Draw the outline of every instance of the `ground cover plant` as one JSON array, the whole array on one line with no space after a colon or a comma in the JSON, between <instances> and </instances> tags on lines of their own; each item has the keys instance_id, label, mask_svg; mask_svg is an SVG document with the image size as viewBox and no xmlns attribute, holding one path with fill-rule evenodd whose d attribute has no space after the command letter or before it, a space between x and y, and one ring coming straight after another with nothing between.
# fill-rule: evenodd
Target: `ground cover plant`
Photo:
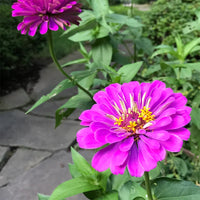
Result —
<instances>
[{"instance_id":1,"label":"ground cover plant","mask_svg":"<svg viewBox=\"0 0 200 200\"><path fill-rule=\"evenodd\" d=\"M20 0L13 4L13 17L22 16L22 20L18 26L18 30L23 34L34 36L39 33L47 35L50 54L57 68L66 78L61 82L48 94L41 97L28 112L44 103L66 89L72 87L78 87L78 93L70 98L65 104L58 108L55 115L57 127L72 113L77 109L84 109L79 118L83 128L79 130L76 137L77 141L75 148L96 149L91 165L73 148L71 149L73 164L69 164L69 170L73 179L68 180L57 187L50 196L38 194L38 200L62 200L82 192L88 199L99 200L117 199L122 200L166 200L170 199L183 200L200 199L199 176L200 163L199 158L199 135L200 129L199 125L200 107L200 63L191 59L190 55L200 51L199 37L185 42L182 35L174 35L175 45L160 45L154 48L151 41L143 34L144 23L132 17L115 13L111 11L107 0L87 0L90 9L81 9L81 4L74 0L42 1L32 1ZM64 30L63 35L72 41L79 44L83 58L60 65L55 53L53 44L52 31L58 31L59 27ZM77 71L67 74L63 69L70 65L80 63L85 64L85 70ZM89 52L84 46L85 42L91 46ZM123 46L125 50L121 51L119 46ZM187 34L183 36L189 38Z\"/></svg>"}]
</instances>

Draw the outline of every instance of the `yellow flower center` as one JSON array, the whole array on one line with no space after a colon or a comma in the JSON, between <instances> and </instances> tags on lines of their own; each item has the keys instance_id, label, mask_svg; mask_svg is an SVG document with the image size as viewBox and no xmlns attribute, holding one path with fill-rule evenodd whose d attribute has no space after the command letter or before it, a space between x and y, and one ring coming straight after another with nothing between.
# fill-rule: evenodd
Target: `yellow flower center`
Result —
<instances>
[{"instance_id":1,"label":"yellow flower center","mask_svg":"<svg viewBox=\"0 0 200 200\"><path fill-rule=\"evenodd\" d=\"M135 133L137 129L142 129L144 125L151 121L153 121L155 119L155 115L152 115L152 112L148 110L151 109L144 106L140 111L140 112L137 110L131 111L129 108L128 113L124 114L124 113L118 118L113 119L115 120L114 125L117 125L122 128L128 131L128 132Z\"/></svg>"}]
</instances>

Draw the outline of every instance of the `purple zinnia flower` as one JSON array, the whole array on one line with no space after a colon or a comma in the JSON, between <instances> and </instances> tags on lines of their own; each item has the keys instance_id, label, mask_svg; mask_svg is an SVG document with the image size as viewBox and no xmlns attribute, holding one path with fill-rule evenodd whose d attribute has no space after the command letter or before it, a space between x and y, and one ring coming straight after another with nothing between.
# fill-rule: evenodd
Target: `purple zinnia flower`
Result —
<instances>
[{"instance_id":1,"label":"purple zinnia flower","mask_svg":"<svg viewBox=\"0 0 200 200\"><path fill-rule=\"evenodd\" d=\"M127 166L129 173L133 176L139 177L143 175L144 171L149 171L156 167L157 162L164 159L167 151L176 152L180 151L184 140L188 140L190 133L184 126L190 122L190 116L191 108L186 106L187 99L180 93L174 93L171 88L166 88L165 84L160 81L155 81L151 83L141 83L135 82L125 83L121 85L116 83L106 87L104 91L97 92L94 97L96 104L89 110L84 111L80 117L81 125L89 126L80 130L77 134L77 139L78 143L81 148L89 149L98 148L104 145L108 145L97 152L94 156L92 162L92 166L99 171L103 171L109 168L113 174L123 174Z\"/></svg>"},{"instance_id":2,"label":"purple zinnia flower","mask_svg":"<svg viewBox=\"0 0 200 200\"><path fill-rule=\"evenodd\" d=\"M60 27L64 30L66 30L66 26L70 26L71 23L75 24L79 24L80 17L76 16L81 12L80 6L82 5L75 0L19 0L13 4L12 7L14 10L12 11L12 15L13 17L22 16L24 17L22 22L18 24L17 30L21 30L22 35L27 33L27 30L30 36L34 36L36 32L39 25L40 25L40 32L41 34L45 34L48 30L49 29L55 31L57 31Z\"/></svg>"}]
</instances>

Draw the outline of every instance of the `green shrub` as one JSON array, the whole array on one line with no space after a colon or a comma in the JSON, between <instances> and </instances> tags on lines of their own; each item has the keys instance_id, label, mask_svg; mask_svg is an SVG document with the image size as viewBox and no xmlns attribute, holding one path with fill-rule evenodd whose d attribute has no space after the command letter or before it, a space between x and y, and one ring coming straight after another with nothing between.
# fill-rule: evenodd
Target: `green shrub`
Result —
<instances>
[{"instance_id":1,"label":"green shrub","mask_svg":"<svg viewBox=\"0 0 200 200\"><path fill-rule=\"evenodd\" d=\"M28 76L28 74L32 70L33 62L34 55L38 53L43 47L44 42L46 41L45 37L38 34L34 37L27 36L23 35L17 30L17 26L21 19L17 18L13 18L11 15L11 6L8 4L0 4L0 61L0 78L1 82L0 86L1 86L0 90L6 87L10 87L8 84L21 79L23 75L24 76Z\"/></svg>"},{"instance_id":2,"label":"green shrub","mask_svg":"<svg viewBox=\"0 0 200 200\"><path fill-rule=\"evenodd\" d=\"M172 45L176 42L174 38L179 34L183 39L185 37L182 31L185 26L185 22L186 23L195 19L195 12L200 5L200 0L157 0L159 1L153 3L151 11L146 16L144 23L146 25L145 30L145 36L149 37L153 42L156 45L163 43L165 44ZM197 31L193 33L194 35L189 36L190 38L187 37L186 40L187 40L191 39L198 35Z\"/></svg>"}]
</instances>

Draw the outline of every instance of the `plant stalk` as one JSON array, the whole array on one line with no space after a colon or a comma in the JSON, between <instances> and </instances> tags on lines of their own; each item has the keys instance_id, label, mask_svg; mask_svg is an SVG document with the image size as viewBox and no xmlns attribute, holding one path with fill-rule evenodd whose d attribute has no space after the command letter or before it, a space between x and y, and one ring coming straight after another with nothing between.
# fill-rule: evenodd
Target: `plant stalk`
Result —
<instances>
[{"instance_id":1,"label":"plant stalk","mask_svg":"<svg viewBox=\"0 0 200 200\"><path fill-rule=\"evenodd\" d=\"M53 46L52 33L52 31L48 30L48 42L49 50L51 57L54 62L56 66L63 75L68 79L75 85L83 91L93 100L93 96L92 95L88 90L84 88L73 78L65 72L59 63L56 57Z\"/></svg>"},{"instance_id":2,"label":"plant stalk","mask_svg":"<svg viewBox=\"0 0 200 200\"><path fill-rule=\"evenodd\" d=\"M144 172L145 184L148 197L148 200L153 200L152 193L151 194L151 189L149 177L149 172Z\"/></svg>"}]
</instances>

